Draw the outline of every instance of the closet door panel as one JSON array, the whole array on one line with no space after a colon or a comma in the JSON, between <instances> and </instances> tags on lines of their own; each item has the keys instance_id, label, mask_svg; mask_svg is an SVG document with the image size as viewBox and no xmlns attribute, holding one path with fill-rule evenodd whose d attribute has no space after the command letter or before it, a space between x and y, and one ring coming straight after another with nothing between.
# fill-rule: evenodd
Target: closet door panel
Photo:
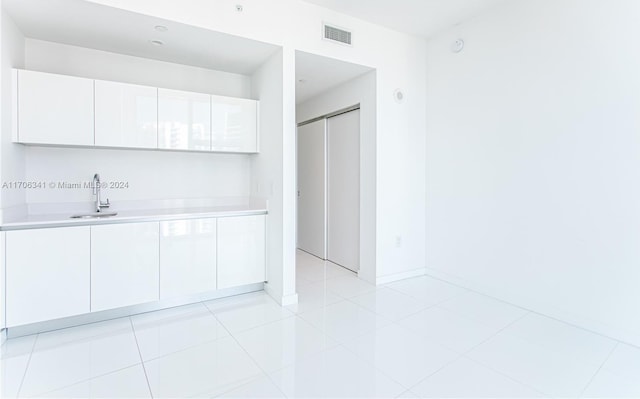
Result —
<instances>
[{"instance_id":1,"label":"closet door panel","mask_svg":"<svg viewBox=\"0 0 640 399\"><path fill-rule=\"evenodd\" d=\"M325 205L326 191L326 178L325 173L326 169L325 148L325 119L298 127L297 148L297 185L298 205L297 242L298 248L323 259L326 258L325 242L326 232L326 209Z\"/></svg>"},{"instance_id":2,"label":"closet door panel","mask_svg":"<svg viewBox=\"0 0 640 399\"><path fill-rule=\"evenodd\" d=\"M354 271L359 270L360 226L360 111L356 110L327 119L328 173L328 235L327 250L328 260Z\"/></svg>"}]
</instances>

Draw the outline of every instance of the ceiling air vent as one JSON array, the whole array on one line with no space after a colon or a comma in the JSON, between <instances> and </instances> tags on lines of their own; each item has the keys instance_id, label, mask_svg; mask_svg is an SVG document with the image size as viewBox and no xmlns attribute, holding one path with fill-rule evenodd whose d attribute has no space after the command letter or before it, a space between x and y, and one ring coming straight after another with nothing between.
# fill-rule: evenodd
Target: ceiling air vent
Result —
<instances>
[{"instance_id":1,"label":"ceiling air vent","mask_svg":"<svg viewBox=\"0 0 640 399\"><path fill-rule=\"evenodd\" d=\"M346 45L352 45L352 33L348 31L331 25L323 24L323 38L331 41Z\"/></svg>"}]
</instances>

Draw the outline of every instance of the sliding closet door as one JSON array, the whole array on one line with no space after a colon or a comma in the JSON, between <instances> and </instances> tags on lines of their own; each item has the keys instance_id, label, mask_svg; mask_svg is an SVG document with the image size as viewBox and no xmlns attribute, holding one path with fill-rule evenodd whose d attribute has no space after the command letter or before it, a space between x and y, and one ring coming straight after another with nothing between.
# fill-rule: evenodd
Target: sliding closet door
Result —
<instances>
[{"instance_id":1,"label":"sliding closet door","mask_svg":"<svg viewBox=\"0 0 640 399\"><path fill-rule=\"evenodd\" d=\"M326 210L325 206L326 190L325 129L326 121L324 119L298 127L297 148L297 178L298 200L297 247L320 258L326 259L325 241L326 233Z\"/></svg>"},{"instance_id":2,"label":"sliding closet door","mask_svg":"<svg viewBox=\"0 0 640 399\"><path fill-rule=\"evenodd\" d=\"M360 188L360 110L356 110L327 119L328 148L328 260L354 271L358 271L359 265Z\"/></svg>"}]
</instances>

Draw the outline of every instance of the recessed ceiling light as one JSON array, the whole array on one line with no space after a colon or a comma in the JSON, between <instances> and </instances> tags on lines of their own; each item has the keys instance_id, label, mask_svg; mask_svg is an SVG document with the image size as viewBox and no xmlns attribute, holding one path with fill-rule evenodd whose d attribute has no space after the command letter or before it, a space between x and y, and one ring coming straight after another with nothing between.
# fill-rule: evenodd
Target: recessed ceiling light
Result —
<instances>
[{"instance_id":1,"label":"recessed ceiling light","mask_svg":"<svg viewBox=\"0 0 640 399\"><path fill-rule=\"evenodd\" d=\"M164 42L160 40L150 40L150 43L155 46L163 46L164 44Z\"/></svg>"},{"instance_id":2,"label":"recessed ceiling light","mask_svg":"<svg viewBox=\"0 0 640 399\"><path fill-rule=\"evenodd\" d=\"M159 32L167 32L168 30L169 29L165 26L161 25L158 25L154 27L155 30Z\"/></svg>"}]
</instances>

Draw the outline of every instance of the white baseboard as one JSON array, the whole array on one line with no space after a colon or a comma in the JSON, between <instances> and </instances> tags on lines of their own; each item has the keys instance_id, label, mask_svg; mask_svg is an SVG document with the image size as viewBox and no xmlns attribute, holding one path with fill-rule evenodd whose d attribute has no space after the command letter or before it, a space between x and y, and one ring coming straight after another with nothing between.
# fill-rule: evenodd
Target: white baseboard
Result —
<instances>
[{"instance_id":1,"label":"white baseboard","mask_svg":"<svg viewBox=\"0 0 640 399\"><path fill-rule=\"evenodd\" d=\"M590 319L583 316L564 311L555 307L543 303L533 298L520 297L506 291L496 291L495 289L486 287L436 269L426 268L427 275L496 299L503 301L521 308L580 328L585 330L635 346L640 346L640 334Z\"/></svg>"},{"instance_id":2,"label":"white baseboard","mask_svg":"<svg viewBox=\"0 0 640 399\"><path fill-rule=\"evenodd\" d=\"M298 294L296 293L288 295L284 295L280 292L273 289L271 287L268 283L264 283L264 288L265 292L275 300L282 306L294 305L298 303Z\"/></svg>"},{"instance_id":3,"label":"white baseboard","mask_svg":"<svg viewBox=\"0 0 640 399\"><path fill-rule=\"evenodd\" d=\"M294 305L298 303L298 294L297 293L288 295L282 297L281 305L284 306Z\"/></svg>"},{"instance_id":4,"label":"white baseboard","mask_svg":"<svg viewBox=\"0 0 640 399\"><path fill-rule=\"evenodd\" d=\"M121 308L107 310L36 323L12 327L3 330L8 339L44 332L104 321L113 319L180 306L206 301L224 298L263 290L264 283L258 283L249 285L219 290L201 294L160 301L144 304L134 305Z\"/></svg>"},{"instance_id":5,"label":"white baseboard","mask_svg":"<svg viewBox=\"0 0 640 399\"><path fill-rule=\"evenodd\" d=\"M410 278L422 276L426 273L426 268L417 269L405 272L392 274L381 276L376 277L376 285L380 285L389 283Z\"/></svg>"}]
</instances>

